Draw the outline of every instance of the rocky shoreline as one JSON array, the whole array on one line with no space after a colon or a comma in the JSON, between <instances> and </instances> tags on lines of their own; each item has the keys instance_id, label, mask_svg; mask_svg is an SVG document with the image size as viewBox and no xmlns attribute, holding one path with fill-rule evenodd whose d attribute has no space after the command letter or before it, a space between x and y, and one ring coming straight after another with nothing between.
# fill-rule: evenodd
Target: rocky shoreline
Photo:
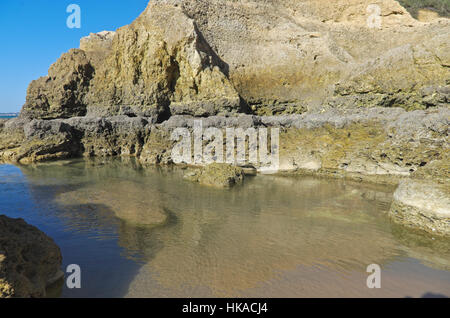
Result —
<instances>
[{"instance_id":1,"label":"rocky shoreline","mask_svg":"<svg viewBox=\"0 0 450 318\"><path fill-rule=\"evenodd\" d=\"M299 115L273 116L240 115L231 117L215 116L200 118L189 116L174 116L159 124L153 118L120 116L106 117L76 117L68 119L40 120L12 119L4 123L1 131L0 160L24 164L49 160L87 157L134 156L143 164L173 164L172 151L175 142L171 138L171 131L184 126L192 131L195 121L201 121L204 129L211 127L223 129L233 127L246 129L259 127L280 128L280 174L302 174L353 179L378 183L398 184L402 180L423 181L424 187L417 187L400 201L395 201L392 209L393 221L416 226L436 234L449 235L449 205L447 201L449 196L449 151L448 135L450 111L447 107L408 112L400 108L383 108L379 107L348 110L333 110L321 113L307 113ZM423 210L415 204L415 196L419 196L425 191L433 192L434 187L440 187L440 199L434 199L432 195L427 196L429 202L426 214L420 222L418 218L399 217L408 213L417 214L417 210ZM438 210L432 203L436 201L443 202ZM435 225L429 225L430 213Z\"/></svg>"},{"instance_id":2,"label":"rocky shoreline","mask_svg":"<svg viewBox=\"0 0 450 318\"><path fill-rule=\"evenodd\" d=\"M134 157L143 165L169 165L175 162L172 153L175 142L171 136L175 129L185 128L190 135L198 121L203 129L216 128L223 132L230 128L279 130L279 174L311 175L371 182L398 186L389 214L393 222L443 236L450 236L450 168L449 164L450 78L450 19L438 17L422 22L415 19L395 0L379 0L381 24L375 29L368 24L370 0L341 0L330 2L311 0L224 1L218 0L152 0L142 14L132 23L117 30L94 33L80 40L80 47L64 54L48 69L48 75L31 82L27 91L27 98L19 117L0 121L0 162L22 164L81 157ZM30 228L28 238L41 242L48 267L31 283L26 280L15 281L17 274L10 264L8 255L19 253L24 247L15 244L14 233L6 237L6 261L0 249L0 296L45 296L45 286L60 264L61 256L53 242ZM204 165L203 169L187 172L187 179L205 184L226 187L242 183L246 169L222 165ZM6 230L28 227L22 222L0 218L0 226L6 225ZM166 215L161 211L154 211L155 221L164 222ZM263 166L254 165L250 170L262 170ZM40 258L32 258L36 265L43 263ZM203 140L205 147L213 141Z\"/></svg>"}]
</instances>

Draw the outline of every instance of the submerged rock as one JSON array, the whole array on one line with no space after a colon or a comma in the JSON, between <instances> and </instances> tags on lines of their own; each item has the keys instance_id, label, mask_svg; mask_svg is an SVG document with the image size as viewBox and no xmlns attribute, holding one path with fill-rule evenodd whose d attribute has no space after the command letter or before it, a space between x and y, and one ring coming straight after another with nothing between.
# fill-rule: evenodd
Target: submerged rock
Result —
<instances>
[{"instance_id":1,"label":"submerged rock","mask_svg":"<svg viewBox=\"0 0 450 318\"><path fill-rule=\"evenodd\" d=\"M238 167L227 164L214 163L202 168L198 170L193 170L186 173L184 178L189 181L198 182L204 185L222 188L228 188L242 183L244 179L244 173L242 169Z\"/></svg>"},{"instance_id":2,"label":"submerged rock","mask_svg":"<svg viewBox=\"0 0 450 318\"><path fill-rule=\"evenodd\" d=\"M91 185L73 191L61 193L57 197L55 201L63 206L85 206L89 210L97 213L104 212L108 213L112 212L113 215L127 223L137 226L155 226L164 224L168 218L168 214L165 210L160 193L151 189L143 189L141 185L125 180L117 180L109 179L108 182Z\"/></svg>"},{"instance_id":3,"label":"submerged rock","mask_svg":"<svg viewBox=\"0 0 450 318\"><path fill-rule=\"evenodd\" d=\"M12 219L5 216L0 216L0 298L21 297L44 297L46 294L46 287L54 283L64 275L60 268L62 259L60 250L54 241L36 228L27 224L23 219Z\"/></svg>"}]
</instances>

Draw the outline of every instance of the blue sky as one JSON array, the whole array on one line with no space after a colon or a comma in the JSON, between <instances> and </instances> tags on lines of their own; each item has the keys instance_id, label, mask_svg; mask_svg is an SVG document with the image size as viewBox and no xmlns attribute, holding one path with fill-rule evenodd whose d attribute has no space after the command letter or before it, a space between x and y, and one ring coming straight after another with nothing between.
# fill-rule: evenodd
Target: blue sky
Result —
<instances>
[{"instance_id":1,"label":"blue sky","mask_svg":"<svg viewBox=\"0 0 450 318\"><path fill-rule=\"evenodd\" d=\"M120 27L131 23L146 7L149 0L9 0L0 0L0 38L2 44L0 50L0 112L19 112L25 101L26 90L30 81L46 75L49 66L57 60L62 54L70 49L79 47L80 38L92 32L97 32L105 30L115 30ZM66 22L69 15L65 9L71 4L78 4L81 9L81 29L71 29L67 27Z\"/></svg>"}]
</instances>

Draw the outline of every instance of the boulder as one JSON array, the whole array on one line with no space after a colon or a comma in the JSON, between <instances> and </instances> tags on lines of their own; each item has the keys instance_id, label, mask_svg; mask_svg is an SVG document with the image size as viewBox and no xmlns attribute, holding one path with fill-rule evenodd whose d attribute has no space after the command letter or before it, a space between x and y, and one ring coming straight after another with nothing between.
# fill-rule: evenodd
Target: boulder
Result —
<instances>
[{"instance_id":1,"label":"boulder","mask_svg":"<svg viewBox=\"0 0 450 318\"><path fill-rule=\"evenodd\" d=\"M104 118L98 117L79 117L66 120L65 123L73 127L80 144L80 154L87 157L99 156L98 157L127 155L128 156L134 156L139 155L143 147L144 139L150 132L149 121L151 122L153 118L132 117L122 116L116 116Z\"/></svg>"},{"instance_id":2,"label":"boulder","mask_svg":"<svg viewBox=\"0 0 450 318\"><path fill-rule=\"evenodd\" d=\"M393 201L390 211L390 215L393 221L413 228L417 228L439 235L450 235L450 189L448 184L440 184L430 181L405 180L401 182L394 194Z\"/></svg>"},{"instance_id":3,"label":"boulder","mask_svg":"<svg viewBox=\"0 0 450 318\"><path fill-rule=\"evenodd\" d=\"M64 275L60 268L61 266L62 258L60 250L53 240L36 228L27 224L23 219L12 219L5 216L0 216L0 298L21 297L21 298L36 297L45 297L46 293L46 287L54 283Z\"/></svg>"}]
</instances>

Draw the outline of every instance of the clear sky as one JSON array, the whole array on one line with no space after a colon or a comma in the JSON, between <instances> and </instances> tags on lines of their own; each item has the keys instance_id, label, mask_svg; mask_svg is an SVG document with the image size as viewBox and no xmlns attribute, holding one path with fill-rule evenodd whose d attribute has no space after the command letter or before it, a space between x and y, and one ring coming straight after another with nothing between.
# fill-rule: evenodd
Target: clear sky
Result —
<instances>
[{"instance_id":1,"label":"clear sky","mask_svg":"<svg viewBox=\"0 0 450 318\"><path fill-rule=\"evenodd\" d=\"M50 65L71 48L78 48L80 38L92 32L99 32L105 30L114 30L130 23L146 8L149 0L13 0L0 0L0 113L13 112L19 112L25 101L26 90L30 81L46 75ZM71 15L65 11L70 4L77 4L81 9L81 29L69 29L66 24L67 18Z\"/></svg>"}]
</instances>

